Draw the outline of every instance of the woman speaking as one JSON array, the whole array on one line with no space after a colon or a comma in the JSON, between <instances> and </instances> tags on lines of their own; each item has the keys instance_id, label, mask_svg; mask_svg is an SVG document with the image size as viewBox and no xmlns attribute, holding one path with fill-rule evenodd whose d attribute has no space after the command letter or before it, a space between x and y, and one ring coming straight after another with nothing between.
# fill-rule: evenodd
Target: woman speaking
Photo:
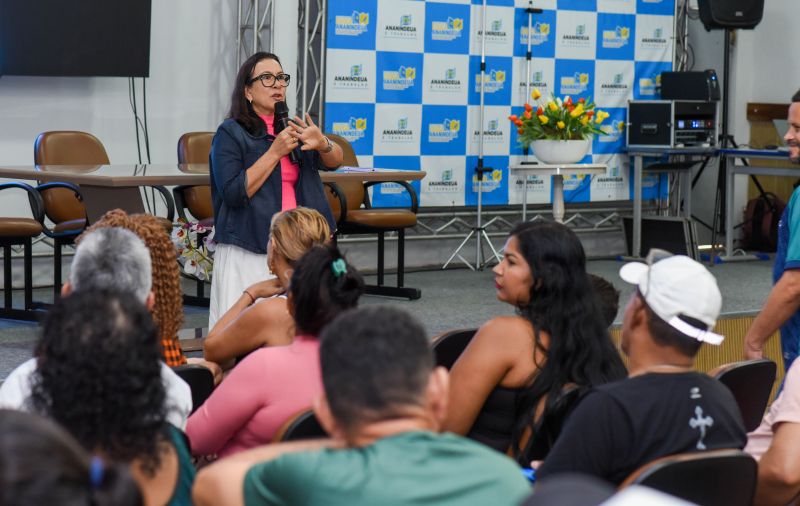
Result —
<instances>
[{"instance_id":1,"label":"woman speaking","mask_svg":"<svg viewBox=\"0 0 800 506\"><path fill-rule=\"evenodd\" d=\"M267 249L270 220L275 213L301 206L317 209L335 231L335 224L318 171L336 168L342 163L342 149L327 138L306 113L305 121L295 116L282 131L275 132L276 104L283 103L290 76L284 73L278 57L272 53L258 52L246 60L237 73L228 118L220 125L213 139L210 158L211 187L215 221L215 239L217 243L210 301L209 330L241 295L244 289L256 282L273 277L267 267Z\"/></svg>"}]
</instances>

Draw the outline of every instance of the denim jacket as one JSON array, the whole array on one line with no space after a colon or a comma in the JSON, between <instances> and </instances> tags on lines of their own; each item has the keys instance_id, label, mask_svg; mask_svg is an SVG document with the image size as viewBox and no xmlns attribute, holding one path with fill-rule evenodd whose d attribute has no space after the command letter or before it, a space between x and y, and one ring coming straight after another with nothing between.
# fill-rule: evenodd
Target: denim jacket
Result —
<instances>
[{"instance_id":1,"label":"denim jacket","mask_svg":"<svg viewBox=\"0 0 800 506\"><path fill-rule=\"evenodd\" d=\"M263 130L254 136L233 119L226 119L219 127L213 139L210 156L211 189L215 223L215 242L233 245L258 254L266 254L271 217L282 209L282 190L280 166L276 167L264 183L251 198L246 195L246 169L253 165L269 148L275 137ZM300 162L299 176L295 186L297 205L317 209L327 220L333 232L336 227L332 212L329 206L318 171L326 170L317 151L301 151L297 149Z\"/></svg>"}]
</instances>

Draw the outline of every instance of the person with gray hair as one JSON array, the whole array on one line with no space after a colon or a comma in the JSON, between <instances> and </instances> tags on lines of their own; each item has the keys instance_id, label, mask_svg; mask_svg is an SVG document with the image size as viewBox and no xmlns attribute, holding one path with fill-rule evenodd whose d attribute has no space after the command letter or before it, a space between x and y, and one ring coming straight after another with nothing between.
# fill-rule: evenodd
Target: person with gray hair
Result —
<instances>
[{"instance_id":1,"label":"person with gray hair","mask_svg":"<svg viewBox=\"0 0 800 506\"><path fill-rule=\"evenodd\" d=\"M117 227L98 228L86 234L76 249L67 282L62 287L62 296L67 296L71 293L93 290L112 290L129 293L151 310L155 302L155 297L152 291L152 269L149 251L143 241L131 231ZM160 362L161 377L166 390L167 421L183 430L192 408L191 388L165 363ZM12 371L0 387L0 408L30 411L31 380L37 366L36 358L31 358Z\"/></svg>"}]
</instances>

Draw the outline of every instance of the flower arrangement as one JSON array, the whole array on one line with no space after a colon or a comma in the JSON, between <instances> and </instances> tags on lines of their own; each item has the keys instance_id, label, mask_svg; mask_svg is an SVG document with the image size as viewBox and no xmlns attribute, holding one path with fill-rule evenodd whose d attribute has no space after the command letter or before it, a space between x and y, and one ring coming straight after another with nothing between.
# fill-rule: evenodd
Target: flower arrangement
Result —
<instances>
[{"instance_id":1,"label":"flower arrangement","mask_svg":"<svg viewBox=\"0 0 800 506\"><path fill-rule=\"evenodd\" d=\"M177 249L178 261L184 274L197 278L202 281L210 280L213 273L213 255L215 250L214 233L213 227L208 227L196 222L184 222L172 231L171 238Z\"/></svg>"},{"instance_id":2,"label":"flower arrangement","mask_svg":"<svg viewBox=\"0 0 800 506\"><path fill-rule=\"evenodd\" d=\"M524 146L535 140L580 140L587 139L594 134L604 134L600 126L609 115L606 111L596 109L595 103L582 98L574 102L568 95L564 99L558 98L551 94L551 98L546 102L540 100L542 96L538 89L534 89L530 96L535 100L539 101L536 107L525 103L525 110L521 117L512 115L508 117L517 128L519 143Z\"/></svg>"}]
</instances>

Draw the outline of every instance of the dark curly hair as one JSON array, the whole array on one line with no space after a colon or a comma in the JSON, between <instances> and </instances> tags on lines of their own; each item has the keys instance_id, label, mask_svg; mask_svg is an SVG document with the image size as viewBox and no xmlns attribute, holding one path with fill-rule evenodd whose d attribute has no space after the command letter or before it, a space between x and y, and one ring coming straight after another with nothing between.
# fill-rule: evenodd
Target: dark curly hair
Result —
<instances>
[{"instance_id":1,"label":"dark curly hair","mask_svg":"<svg viewBox=\"0 0 800 506\"><path fill-rule=\"evenodd\" d=\"M90 467L92 463L86 451L63 429L48 419L29 413L2 409L0 413L0 505L34 506L43 505L84 506L133 506L142 504L142 498L138 487L128 470L128 466L120 463L100 463L102 472L98 481L92 483Z\"/></svg>"},{"instance_id":2,"label":"dark curly hair","mask_svg":"<svg viewBox=\"0 0 800 506\"><path fill-rule=\"evenodd\" d=\"M33 378L31 402L34 410L52 418L63 426L89 451L100 450L112 460L128 462L138 459L145 473L152 476L160 466L162 433L166 423L165 388L161 379L161 361L158 332L150 314L142 303L129 294L95 290L84 293L77 292L61 299L48 313L44 321L40 338L35 349L37 368Z\"/></svg>"},{"instance_id":3,"label":"dark curly hair","mask_svg":"<svg viewBox=\"0 0 800 506\"><path fill-rule=\"evenodd\" d=\"M546 396L545 413L557 401L564 387L569 384L585 387L598 385L626 377L627 371L609 335L600 302L587 274L585 252L579 239L571 229L561 223L540 221L518 224L509 235L517 238L522 255L530 268L533 280L528 304L518 308L521 315L533 324L535 348L545 357L544 363L537 363L538 372L531 386L523 391L518 398L517 417L512 440L519 441L526 428L533 424L534 412L539 401ZM550 336L549 345L545 347L541 338L542 331Z\"/></svg>"},{"instance_id":4,"label":"dark curly hair","mask_svg":"<svg viewBox=\"0 0 800 506\"><path fill-rule=\"evenodd\" d=\"M356 307L359 298L364 290L364 280L356 269L347 263L335 245L314 246L297 263L292 275L289 289L292 299L293 313L297 332L318 336L322 329L344 310ZM333 263L339 261L344 262L344 272L337 275L334 271Z\"/></svg>"}]
</instances>

